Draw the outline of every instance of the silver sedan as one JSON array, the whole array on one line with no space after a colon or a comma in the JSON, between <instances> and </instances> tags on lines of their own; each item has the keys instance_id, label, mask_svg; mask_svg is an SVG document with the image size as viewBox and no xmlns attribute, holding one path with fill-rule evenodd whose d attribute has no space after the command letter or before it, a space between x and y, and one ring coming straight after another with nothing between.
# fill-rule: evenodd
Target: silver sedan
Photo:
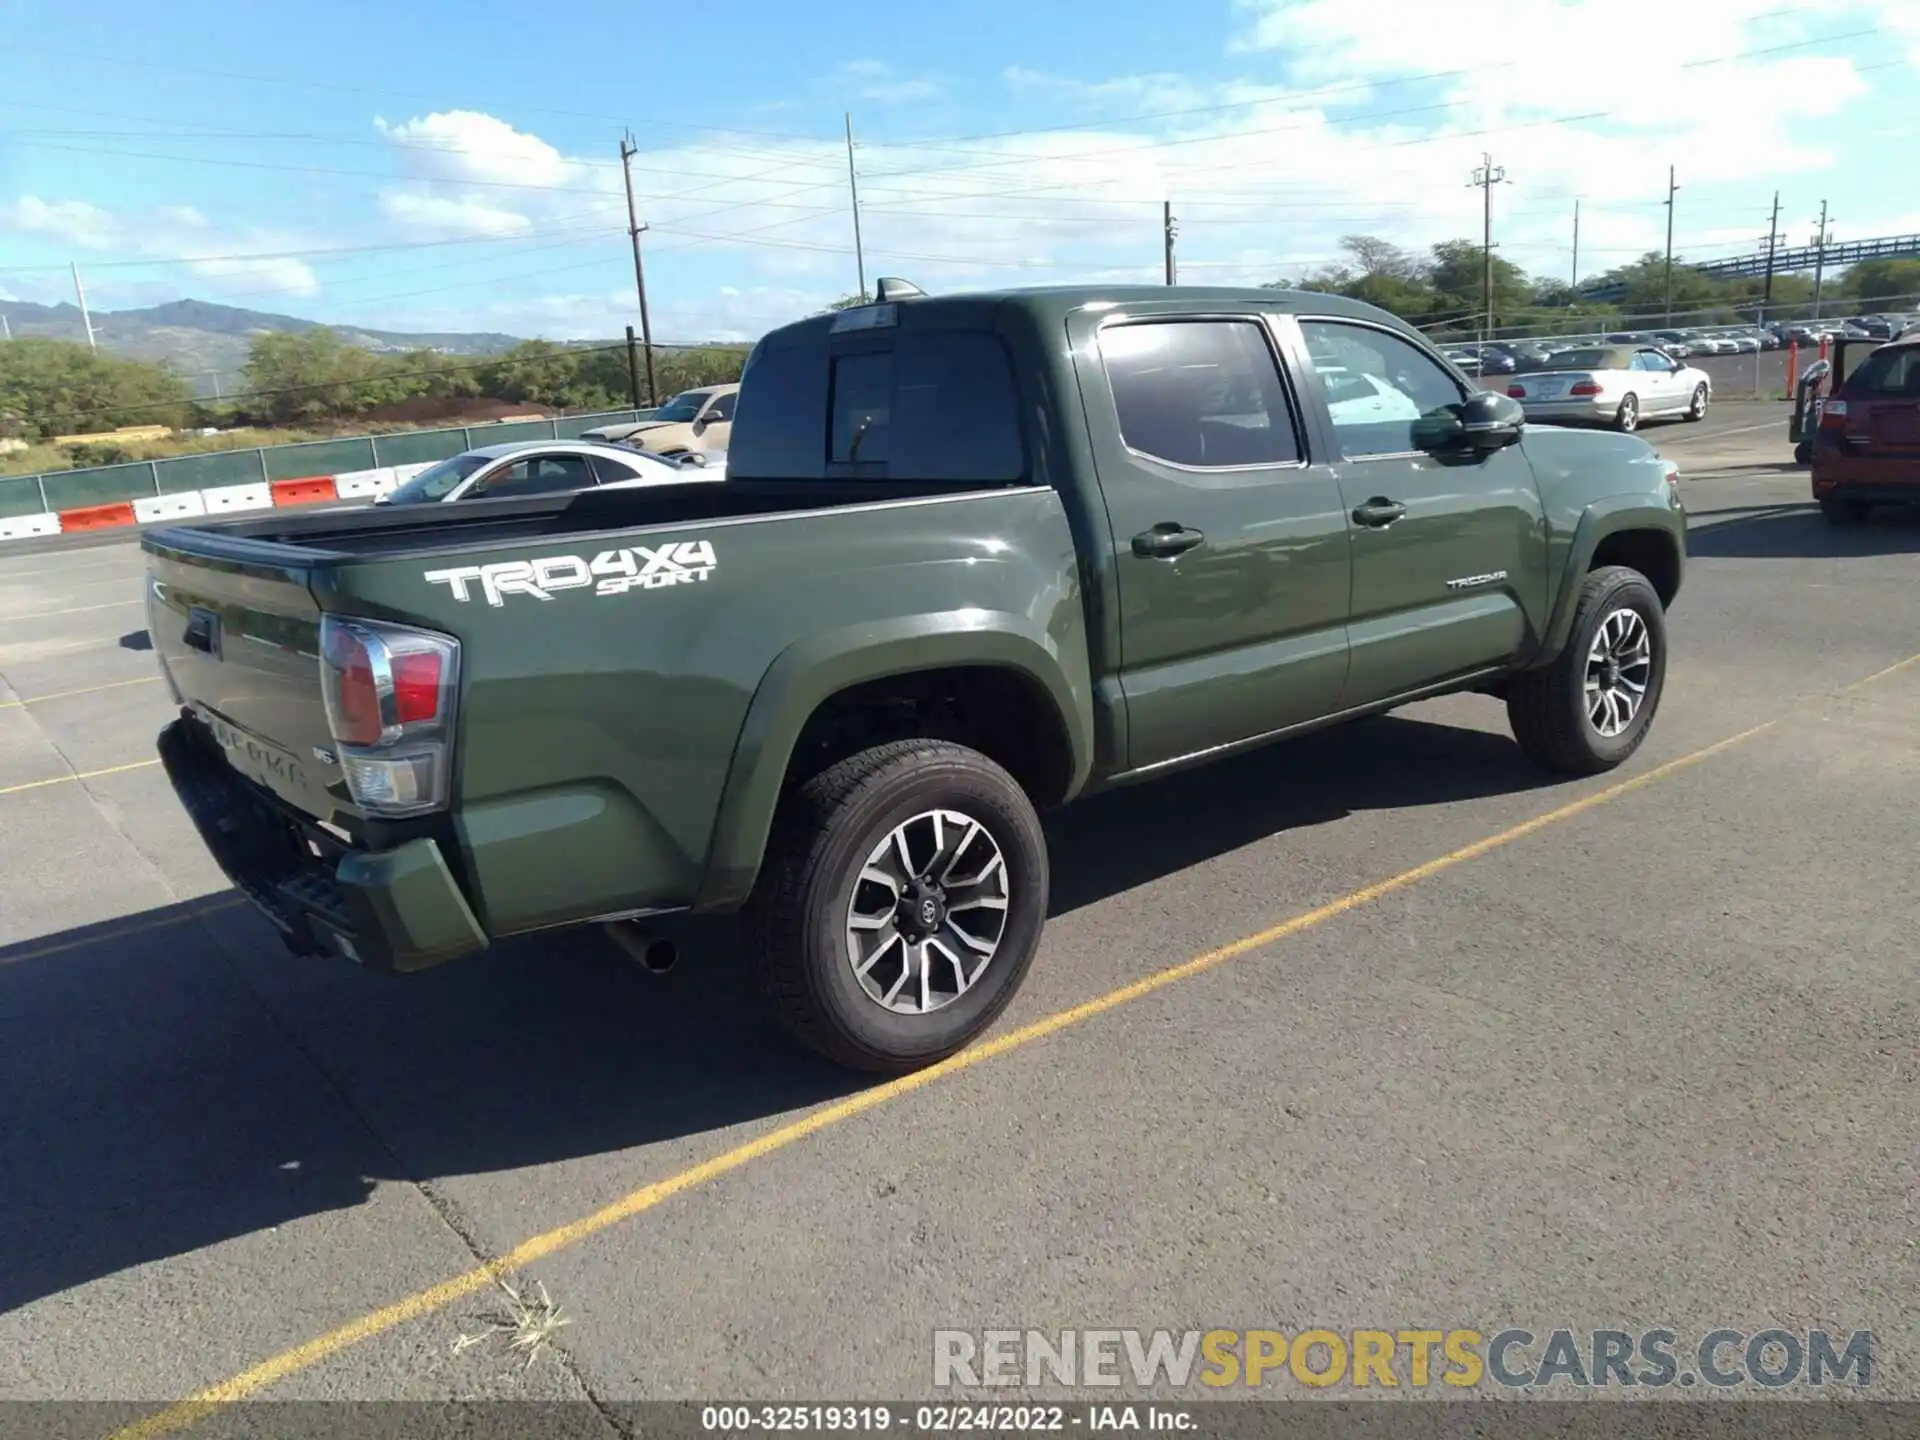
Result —
<instances>
[{"instance_id":1,"label":"silver sedan","mask_svg":"<svg viewBox=\"0 0 1920 1440\"><path fill-rule=\"evenodd\" d=\"M1514 377L1507 389L1508 396L1519 400L1529 421L1602 423L1622 431L1634 431L1645 418L1678 416L1697 421L1705 417L1711 396L1711 380L1707 373L1648 346L1601 346L1555 354L1549 370Z\"/></svg>"},{"instance_id":2,"label":"silver sedan","mask_svg":"<svg viewBox=\"0 0 1920 1440\"><path fill-rule=\"evenodd\" d=\"M685 466L623 446L586 441L530 440L478 447L428 466L379 497L376 503L392 505L457 502L465 499L520 497L584 490L602 486L633 486L724 479L725 465Z\"/></svg>"}]
</instances>

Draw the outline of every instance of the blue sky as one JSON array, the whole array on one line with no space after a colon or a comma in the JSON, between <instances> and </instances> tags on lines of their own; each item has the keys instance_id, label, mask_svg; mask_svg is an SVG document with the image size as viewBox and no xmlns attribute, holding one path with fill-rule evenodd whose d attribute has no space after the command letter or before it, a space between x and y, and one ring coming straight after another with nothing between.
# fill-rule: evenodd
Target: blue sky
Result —
<instances>
[{"instance_id":1,"label":"blue sky","mask_svg":"<svg viewBox=\"0 0 1920 1440\"><path fill-rule=\"evenodd\" d=\"M1568 272L1574 199L1582 201L1581 271L1589 274L1663 243L1666 166L1679 168L1676 250L1699 257L1753 249L1778 188L1787 240L1804 243L1824 197L1839 239L1920 230L1911 159L1920 121L1920 4L1913 0L1693 0L1665 7L1625 0L1524 0L1483 8L1410 0L1193 0L1178 9L1134 0L958 0L939 6L844 1L643 8L586 0L562 8L482 0L297 5L0 0L8 60L0 96L0 297L70 299L66 263L78 261L97 309L191 297L374 327L607 337L635 318L617 144L633 129L655 335L664 341L750 336L855 288L841 113L853 112L869 274L903 274L929 290L1087 278L1158 280L1161 198L1179 214L1181 279L1243 283L1294 275L1336 258L1343 233L1372 232L1412 247L1479 231L1479 194L1466 181L1485 150L1507 171L1494 202L1500 252L1535 272Z\"/></svg>"}]
</instances>

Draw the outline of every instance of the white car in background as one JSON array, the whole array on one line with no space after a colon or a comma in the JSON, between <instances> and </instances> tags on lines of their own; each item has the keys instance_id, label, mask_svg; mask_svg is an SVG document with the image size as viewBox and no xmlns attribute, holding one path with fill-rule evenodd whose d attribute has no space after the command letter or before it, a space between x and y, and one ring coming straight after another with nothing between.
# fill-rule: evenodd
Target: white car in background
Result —
<instances>
[{"instance_id":1,"label":"white car in background","mask_svg":"<svg viewBox=\"0 0 1920 1440\"><path fill-rule=\"evenodd\" d=\"M597 488L622 488L725 479L725 457L710 454L682 463L623 446L586 441L530 440L478 447L429 466L377 499L376 504L391 505L456 502L469 499L536 496Z\"/></svg>"},{"instance_id":2,"label":"white car in background","mask_svg":"<svg viewBox=\"0 0 1920 1440\"><path fill-rule=\"evenodd\" d=\"M1520 402L1528 419L1549 422L1600 423L1630 433L1645 419L1677 416L1694 422L1704 418L1711 399L1710 375L1651 346L1600 346L1564 352L1553 357L1553 369L1515 376L1506 393Z\"/></svg>"},{"instance_id":3,"label":"white car in background","mask_svg":"<svg viewBox=\"0 0 1920 1440\"><path fill-rule=\"evenodd\" d=\"M1421 413L1418 405L1402 391L1370 373L1333 365L1318 367L1333 424L1343 426L1419 420Z\"/></svg>"}]
</instances>

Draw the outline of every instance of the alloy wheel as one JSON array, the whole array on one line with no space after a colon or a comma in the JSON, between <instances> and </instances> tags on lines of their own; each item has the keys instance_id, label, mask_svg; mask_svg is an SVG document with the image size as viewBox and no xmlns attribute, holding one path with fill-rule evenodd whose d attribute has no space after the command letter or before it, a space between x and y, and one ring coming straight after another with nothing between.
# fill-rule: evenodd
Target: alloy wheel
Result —
<instances>
[{"instance_id":1,"label":"alloy wheel","mask_svg":"<svg viewBox=\"0 0 1920 1440\"><path fill-rule=\"evenodd\" d=\"M948 808L919 813L891 829L869 852L848 901L845 929L848 962L865 995L885 1009L900 1014L927 1014L951 1004L972 989L995 958L1007 925L1010 894L1007 866L995 838L978 820Z\"/></svg>"},{"instance_id":2,"label":"alloy wheel","mask_svg":"<svg viewBox=\"0 0 1920 1440\"><path fill-rule=\"evenodd\" d=\"M1598 734L1608 739L1618 736L1632 724L1644 702L1652 672L1652 639L1644 618L1634 609L1624 607L1611 611L1599 625L1587 659L1583 697L1588 719Z\"/></svg>"}]
</instances>

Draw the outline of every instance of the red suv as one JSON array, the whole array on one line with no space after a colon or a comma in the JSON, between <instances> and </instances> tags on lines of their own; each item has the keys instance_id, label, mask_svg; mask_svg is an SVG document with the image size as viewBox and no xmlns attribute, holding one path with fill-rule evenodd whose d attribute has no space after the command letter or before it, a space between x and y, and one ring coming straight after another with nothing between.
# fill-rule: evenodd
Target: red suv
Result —
<instances>
[{"instance_id":1,"label":"red suv","mask_svg":"<svg viewBox=\"0 0 1920 1440\"><path fill-rule=\"evenodd\" d=\"M1823 403L1812 449L1812 492L1826 518L1843 524L1861 521L1875 503L1920 502L1920 334L1875 348Z\"/></svg>"}]
</instances>

